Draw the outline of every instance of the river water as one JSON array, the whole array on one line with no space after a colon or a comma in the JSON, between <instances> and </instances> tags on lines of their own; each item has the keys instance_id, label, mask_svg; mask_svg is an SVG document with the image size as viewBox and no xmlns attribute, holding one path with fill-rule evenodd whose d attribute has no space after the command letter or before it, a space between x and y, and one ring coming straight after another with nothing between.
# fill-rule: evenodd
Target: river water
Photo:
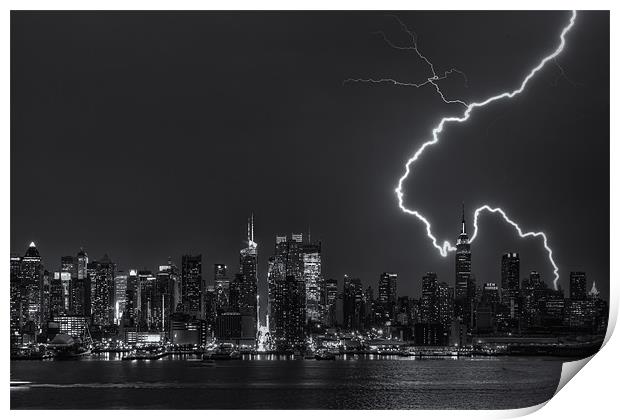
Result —
<instances>
[{"instance_id":1,"label":"river water","mask_svg":"<svg viewBox=\"0 0 620 420\"><path fill-rule=\"evenodd\" d=\"M472 358L428 360L394 357L389 358L349 357L332 361L296 360L262 356L253 360L219 361L208 363L189 357L173 356L165 359L148 361L122 361L118 355L101 354L75 361L11 361L11 380L32 382L27 386L11 388L11 409L498 409L527 407L541 403L552 397L559 381L563 360L555 358Z\"/></svg>"}]
</instances>

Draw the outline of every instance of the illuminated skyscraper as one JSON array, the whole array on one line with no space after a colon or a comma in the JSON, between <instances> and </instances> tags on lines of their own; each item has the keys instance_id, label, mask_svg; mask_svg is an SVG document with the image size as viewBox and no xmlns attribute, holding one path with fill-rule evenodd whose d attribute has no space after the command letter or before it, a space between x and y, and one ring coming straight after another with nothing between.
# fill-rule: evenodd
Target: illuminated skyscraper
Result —
<instances>
[{"instance_id":1,"label":"illuminated skyscraper","mask_svg":"<svg viewBox=\"0 0 620 420\"><path fill-rule=\"evenodd\" d=\"M134 269L130 269L127 278L125 298L121 320L121 326L132 327L137 325L137 318L138 311L137 307L138 287L138 272Z\"/></svg>"},{"instance_id":2,"label":"illuminated skyscraper","mask_svg":"<svg viewBox=\"0 0 620 420\"><path fill-rule=\"evenodd\" d=\"M227 308L229 304L230 282L227 271L227 266L224 264L214 264L214 274L215 300L216 310L223 310Z\"/></svg>"},{"instance_id":3,"label":"illuminated skyscraper","mask_svg":"<svg viewBox=\"0 0 620 420\"><path fill-rule=\"evenodd\" d=\"M571 272L570 274L569 295L571 300L587 300L587 295L586 276L585 272Z\"/></svg>"},{"instance_id":4,"label":"illuminated skyscraper","mask_svg":"<svg viewBox=\"0 0 620 420\"><path fill-rule=\"evenodd\" d=\"M325 316L323 321L327 326L332 327L336 325L337 323L336 303L338 295L338 283L336 279L327 279L324 283L324 290L323 292L324 296Z\"/></svg>"},{"instance_id":5,"label":"illuminated skyscraper","mask_svg":"<svg viewBox=\"0 0 620 420\"><path fill-rule=\"evenodd\" d=\"M65 270L74 270L76 277L71 276L69 311L71 315L91 317L91 296L92 292L90 280L88 276L88 256L82 247L76 256L74 266L69 265L69 260L61 260L62 265L61 269Z\"/></svg>"},{"instance_id":6,"label":"illuminated skyscraper","mask_svg":"<svg viewBox=\"0 0 620 420\"><path fill-rule=\"evenodd\" d=\"M488 333L493 332L496 324L496 315L499 305L500 300L499 295L499 288L496 283L484 283L481 293L480 300L477 305L476 310L476 331L479 333Z\"/></svg>"},{"instance_id":7,"label":"illuminated skyscraper","mask_svg":"<svg viewBox=\"0 0 620 420\"><path fill-rule=\"evenodd\" d=\"M61 256L60 279L63 287L64 297L64 305L66 314L68 314L70 309L71 292L71 288L72 280L77 279L77 270L76 257L72 256Z\"/></svg>"},{"instance_id":8,"label":"illuminated skyscraper","mask_svg":"<svg viewBox=\"0 0 620 420\"><path fill-rule=\"evenodd\" d=\"M65 300L64 289L61 276L63 272L54 272L51 278L50 283L50 313L51 317L64 315L68 315L65 308Z\"/></svg>"},{"instance_id":9,"label":"illuminated skyscraper","mask_svg":"<svg viewBox=\"0 0 620 420\"><path fill-rule=\"evenodd\" d=\"M155 288L155 293L152 311L152 317L153 327L155 330L165 334L169 331L168 324L171 316L175 311L175 286L178 279L176 267L169 258L167 264L160 265L156 275Z\"/></svg>"},{"instance_id":10,"label":"illuminated skyscraper","mask_svg":"<svg viewBox=\"0 0 620 420\"><path fill-rule=\"evenodd\" d=\"M436 273L432 272L428 272L423 278L422 285L422 293L420 305L421 313L421 322L429 324L439 324L441 315L440 312L440 300L439 285Z\"/></svg>"},{"instance_id":11,"label":"illuminated skyscraper","mask_svg":"<svg viewBox=\"0 0 620 420\"><path fill-rule=\"evenodd\" d=\"M471 268L471 252L468 234L466 231L466 224L463 204L462 211L461 231L456 242L455 267L455 317L459 319L470 328L473 326L473 318L475 294L475 281L472 275Z\"/></svg>"},{"instance_id":12,"label":"illuminated skyscraper","mask_svg":"<svg viewBox=\"0 0 620 420\"><path fill-rule=\"evenodd\" d=\"M242 337L248 339L256 336L257 316L257 272L258 260L257 249L258 245L254 240L254 220L253 215L248 219L247 230L247 247L240 250L240 275L235 277L235 290L238 294L237 303L239 311L241 315Z\"/></svg>"},{"instance_id":13,"label":"illuminated skyscraper","mask_svg":"<svg viewBox=\"0 0 620 420\"><path fill-rule=\"evenodd\" d=\"M414 338L417 343L425 345L439 345L446 344L448 339L450 326L452 321L452 305L451 288L445 283L438 282L436 273L428 271L422 280L422 294L419 305L420 307L420 322L414 326Z\"/></svg>"},{"instance_id":14,"label":"illuminated skyscraper","mask_svg":"<svg viewBox=\"0 0 620 420\"><path fill-rule=\"evenodd\" d=\"M439 316L439 321L443 327L444 333L448 335L454 314L454 289L445 282L438 282Z\"/></svg>"},{"instance_id":15,"label":"illuminated skyscraper","mask_svg":"<svg viewBox=\"0 0 620 420\"><path fill-rule=\"evenodd\" d=\"M217 263L215 264L214 265L214 284L217 285L218 281L225 280L227 279L227 267L225 264Z\"/></svg>"},{"instance_id":16,"label":"illuminated skyscraper","mask_svg":"<svg viewBox=\"0 0 620 420\"><path fill-rule=\"evenodd\" d=\"M481 300L495 307L500 303L500 299L499 288L496 283L485 283L483 286Z\"/></svg>"},{"instance_id":17,"label":"illuminated skyscraper","mask_svg":"<svg viewBox=\"0 0 620 420\"><path fill-rule=\"evenodd\" d=\"M510 252L502 255L501 270L501 300L504 314L503 316L507 330L517 330L521 313L520 290L519 284L520 276L520 261L519 254L515 252Z\"/></svg>"},{"instance_id":18,"label":"illuminated skyscraper","mask_svg":"<svg viewBox=\"0 0 620 420\"><path fill-rule=\"evenodd\" d=\"M541 279L540 274L535 271L531 271L528 278L523 278L520 291L521 315L522 324L524 328L530 328L539 323L540 313L540 297L547 288L547 287Z\"/></svg>"},{"instance_id":19,"label":"illuminated skyscraper","mask_svg":"<svg viewBox=\"0 0 620 420\"><path fill-rule=\"evenodd\" d=\"M288 242L288 257L287 268L286 266L288 276L294 276L298 280L303 280L303 261L302 250L304 241L302 233L296 234L291 234L291 238Z\"/></svg>"},{"instance_id":20,"label":"illuminated skyscraper","mask_svg":"<svg viewBox=\"0 0 620 420\"><path fill-rule=\"evenodd\" d=\"M114 281L115 285L114 292L114 297L115 323L119 324L123 313L125 309L126 295L128 280L128 276L126 272L122 271L117 271L115 274Z\"/></svg>"},{"instance_id":21,"label":"illuminated skyscraper","mask_svg":"<svg viewBox=\"0 0 620 420\"><path fill-rule=\"evenodd\" d=\"M51 285L53 278L53 273L51 273L47 270L43 270L43 273L41 279L41 296L40 300L41 312L40 318L41 322L41 325L43 325L50 320L51 306Z\"/></svg>"},{"instance_id":22,"label":"illuminated skyscraper","mask_svg":"<svg viewBox=\"0 0 620 420\"><path fill-rule=\"evenodd\" d=\"M240 251L240 273L244 275L248 279L256 284L257 278L257 249L258 245L254 240L254 224L253 213L248 220L247 235L247 242L248 246Z\"/></svg>"},{"instance_id":23,"label":"illuminated skyscraper","mask_svg":"<svg viewBox=\"0 0 620 420\"><path fill-rule=\"evenodd\" d=\"M305 286L303 280L299 280L293 276L286 276L284 287L284 291L283 308L284 306L282 327L283 332L285 348L291 349L302 348L305 344L305 320L306 316L305 299Z\"/></svg>"},{"instance_id":24,"label":"illuminated skyscraper","mask_svg":"<svg viewBox=\"0 0 620 420\"><path fill-rule=\"evenodd\" d=\"M150 270L138 270L138 289L136 310L138 310L137 318L140 331L159 331L161 328L161 323L159 323L155 316L158 302L156 278Z\"/></svg>"},{"instance_id":25,"label":"illuminated skyscraper","mask_svg":"<svg viewBox=\"0 0 620 420\"><path fill-rule=\"evenodd\" d=\"M321 322L323 310L321 299L322 288L321 269L321 244L320 243L305 243L301 248L302 252L303 270L303 279L305 287L306 322L314 324Z\"/></svg>"},{"instance_id":26,"label":"illuminated skyscraper","mask_svg":"<svg viewBox=\"0 0 620 420\"><path fill-rule=\"evenodd\" d=\"M365 330L370 328L376 324L376 301L374 297L374 290L372 286L368 286L364 291L362 301L362 311L363 325ZM396 314L397 312L396 308L397 304L395 304L394 313ZM395 314L394 318L396 318Z\"/></svg>"},{"instance_id":27,"label":"illuminated skyscraper","mask_svg":"<svg viewBox=\"0 0 620 420\"><path fill-rule=\"evenodd\" d=\"M380 276L378 288L378 299L381 317L378 321L385 325L386 322L393 321L394 315L394 310L397 299L397 274L384 272Z\"/></svg>"},{"instance_id":28,"label":"illuminated skyscraper","mask_svg":"<svg viewBox=\"0 0 620 420\"><path fill-rule=\"evenodd\" d=\"M60 271L68 273L70 277L77 277L77 258L73 256L62 256L61 258L61 262Z\"/></svg>"},{"instance_id":29,"label":"illuminated skyscraper","mask_svg":"<svg viewBox=\"0 0 620 420\"><path fill-rule=\"evenodd\" d=\"M501 271L502 291L511 292L518 291L519 287L520 271L520 261L519 254L515 252L511 252L503 254L502 259Z\"/></svg>"},{"instance_id":30,"label":"illuminated skyscraper","mask_svg":"<svg viewBox=\"0 0 620 420\"><path fill-rule=\"evenodd\" d=\"M351 278L347 275L344 276L343 295L343 325L345 329L353 331L364 329L364 319L363 296L364 295L361 280L358 278Z\"/></svg>"},{"instance_id":31,"label":"illuminated skyscraper","mask_svg":"<svg viewBox=\"0 0 620 420\"><path fill-rule=\"evenodd\" d=\"M286 269L286 251L287 237L276 236L275 249L274 256L269 257L268 262L267 280L268 292L268 304L267 315L269 328L269 332L274 336L276 335L278 319L281 321L283 296L282 295L282 285L284 281Z\"/></svg>"},{"instance_id":32,"label":"illuminated skyscraper","mask_svg":"<svg viewBox=\"0 0 620 420\"><path fill-rule=\"evenodd\" d=\"M395 323L399 328L399 334L401 337L401 339L405 339L409 340L411 336L408 329L406 331L403 327L408 327L410 324L411 316L411 299L407 296L399 296L397 300L395 311L396 314L395 319Z\"/></svg>"},{"instance_id":33,"label":"illuminated skyscraper","mask_svg":"<svg viewBox=\"0 0 620 420\"><path fill-rule=\"evenodd\" d=\"M217 296L216 286L208 285L205 290L204 307L204 314L207 325L210 331L214 331L216 326L217 319L218 313L218 305L217 301L218 295Z\"/></svg>"},{"instance_id":34,"label":"illuminated skyscraper","mask_svg":"<svg viewBox=\"0 0 620 420\"><path fill-rule=\"evenodd\" d=\"M592 306L593 314L592 318L593 324L593 334L605 334L607 327L609 315L609 308L607 302L600 297L600 293L597 288L595 282L593 282L592 287L588 295L588 299L592 301L593 305Z\"/></svg>"},{"instance_id":35,"label":"illuminated skyscraper","mask_svg":"<svg viewBox=\"0 0 620 420\"><path fill-rule=\"evenodd\" d=\"M21 263L22 257L13 255L10 258L10 339L11 347L21 344L21 329L24 319L22 296L21 267Z\"/></svg>"},{"instance_id":36,"label":"illuminated skyscraper","mask_svg":"<svg viewBox=\"0 0 620 420\"><path fill-rule=\"evenodd\" d=\"M305 305L306 291L303 275L303 255L302 250L303 236L299 234L292 234L290 240L285 236L276 236L275 255L269 259L268 283L269 291L269 324L276 346L280 349L288 349L301 346L304 342L304 336L306 316L306 309Z\"/></svg>"},{"instance_id":37,"label":"illuminated skyscraper","mask_svg":"<svg viewBox=\"0 0 620 420\"><path fill-rule=\"evenodd\" d=\"M268 284L268 308L267 313L269 328L269 332L275 337L283 334L281 328L283 309L283 294L288 252L288 241L286 236L276 236L275 241L275 249L274 256L269 257L268 262L267 282Z\"/></svg>"},{"instance_id":38,"label":"illuminated skyscraper","mask_svg":"<svg viewBox=\"0 0 620 420\"><path fill-rule=\"evenodd\" d=\"M21 261L21 277L23 310L25 310L25 318L40 325L42 321L41 300L41 291L43 270L41 263L41 258L39 252L36 247L34 242L31 242L24 256Z\"/></svg>"},{"instance_id":39,"label":"illuminated skyscraper","mask_svg":"<svg viewBox=\"0 0 620 420\"><path fill-rule=\"evenodd\" d=\"M73 279L72 281L70 293L70 314L73 315L86 317L90 317L91 313L91 286L88 277L78 279Z\"/></svg>"},{"instance_id":40,"label":"illuminated skyscraper","mask_svg":"<svg viewBox=\"0 0 620 420\"><path fill-rule=\"evenodd\" d=\"M75 262L75 270L77 275L77 279L81 280L87 278L87 269L89 260L86 252L82 247L77 255ZM65 270L63 267L63 271Z\"/></svg>"},{"instance_id":41,"label":"illuminated skyscraper","mask_svg":"<svg viewBox=\"0 0 620 420\"><path fill-rule=\"evenodd\" d=\"M182 301L186 311L191 315L200 317L201 312L202 290L202 256L199 254L194 256L190 255L183 255L181 265Z\"/></svg>"},{"instance_id":42,"label":"illuminated skyscraper","mask_svg":"<svg viewBox=\"0 0 620 420\"><path fill-rule=\"evenodd\" d=\"M548 327L557 327L562 326L565 322L566 306L567 300L564 295L562 290L547 289L541 299L541 325Z\"/></svg>"},{"instance_id":43,"label":"illuminated skyscraper","mask_svg":"<svg viewBox=\"0 0 620 420\"><path fill-rule=\"evenodd\" d=\"M114 324L115 314L115 265L106 253L100 260L88 264L92 268L90 276L91 288L91 301L92 321L94 325L109 326Z\"/></svg>"}]
</instances>

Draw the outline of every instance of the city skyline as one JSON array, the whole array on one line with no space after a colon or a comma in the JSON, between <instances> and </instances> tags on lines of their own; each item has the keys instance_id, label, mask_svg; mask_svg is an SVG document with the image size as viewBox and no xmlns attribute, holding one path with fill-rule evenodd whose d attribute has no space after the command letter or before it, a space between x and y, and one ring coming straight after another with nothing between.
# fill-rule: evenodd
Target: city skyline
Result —
<instances>
[{"instance_id":1,"label":"city skyline","mask_svg":"<svg viewBox=\"0 0 620 420\"><path fill-rule=\"evenodd\" d=\"M461 224L461 229L457 241L457 247L461 244L466 247L468 254L467 260L465 268L459 269L459 264L463 265L464 263L458 261L462 252L457 250L455 257L457 260L457 272L464 270L461 281L464 285L465 291L467 288L467 279L472 275L473 285L479 287L486 283L494 283L498 284L502 281L504 269L503 257L508 253L514 252L519 253L518 249L514 250L505 250L501 252L497 252L497 257L493 263L497 265L498 271L497 277L483 280L479 279L476 275L476 271L472 268L470 246L466 230L465 205L466 204L462 203ZM218 258L209 258L203 253L191 250L187 251L170 253L166 259L159 262L153 266L140 266L134 265L124 266L115 262L117 268L124 272L128 272L131 270L147 270L155 272L157 267L167 262L174 261L180 266L183 255L199 255L201 259L202 264L207 267L215 267L219 265L224 265L225 269L236 266L235 264ZM386 268L378 263L375 276L368 278L364 278L356 274L355 267L339 275L326 274L325 279L341 279L347 277L359 278L365 286L371 286L376 283L378 276L385 272ZM268 270L269 264L266 258L262 262L257 264L257 288L261 299L265 299L268 295ZM271 252L262 246L258 252L258 243L254 241L254 212L251 215L251 225L248 217L247 230L247 239L243 243L250 246L245 250L253 250L254 253L261 252L269 256L273 253L273 246ZM423 277L430 271L437 273L442 271L432 267L428 267L423 270L418 278L411 279L412 282L417 283L417 287L412 289L408 287L408 283L400 284L401 288L405 285L405 290L418 290L418 293L410 293L414 295L422 294L423 282ZM560 274L559 288L566 294L569 288L562 285L569 285L571 272L585 272L581 269L565 273ZM204 279L205 285L216 286L216 281L215 276L211 277L207 275ZM90 254L90 259L95 261L111 257L108 252L104 252L102 258L97 257L93 254ZM272 236L272 243L277 249L277 241L279 237L288 236L288 233L283 235L277 233ZM62 258L66 255L71 254L64 253L56 266L52 265L46 267L51 267L51 272L55 271L55 267L60 268L62 264ZM304 241L308 240L311 232L300 232L292 235L303 235ZM608 299L608 296L601 292L600 281L596 286L596 288L603 298ZM551 288L553 288L553 281L543 278L541 280ZM522 271L525 273L533 272L540 273L540 270L533 268ZM261 317L264 318L265 314L265 307L261 307ZM526 277L520 278L516 277L517 286ZM589 279L590 287L596 283L596 279ZM324 268L325 254L323 251L321 264ZM88 248L80 245L80 250L88 252ZM18 252L12 252L12 256L17 256L22 255ZM30 247L36 242L31 241ZM454 285L458 290L457 281ZM562 281L564 275L568 278ZM445 277L439 279L445 282ZM579 263L572 266L579 267ZM408 281L401 277L401 281ZM485 265L490 265L488 260ZM41 260L45 263L45 257ZM396 272L394 269L388 272ZM321 240L316 241L322 244ZM241 252L245 252L242 248ZM602 288L604 292L606 288Z\"/></svg>"},{"instance_id":2,"label":"city skyline","mask_svg":"<svg viewBox=\"0 0 620 420\"><path fill-rule=\"evenodd\" d=\"M240 249L238 271L223 264L213 264L212 278L203 268L202 255L182 254L180 267L170 259L156 270L121 270L106 253L101 259L90 258L83 248L74 256L62 256L58 270L50 272L45 266L35 243L31 242L23 256L10 256L10 338L12 359L77 358L96 352L134 352L122 360L154 359L187 351L198 352L205 358L239 359L242 352L251 355L299 355L303 352L318 360L335 359L335 353L378 354L387 349L400 355L423 357L424 352L435 352L441 356L508 355L542 355L585 356L596 349L607 328L609 306L593 282L589 291L586 272L571 272L568 293L549 286L535 270L521 277L521 258L517 251L503 253L501 259L501 281L478 283L472 271L472 256L463 203L455 256L454 282L443 281L430 269L422 278L422 293L417 296L402 295L398 289L398 272L383 271L375 285L364 286L359 278L345 274L341 283L322 270L322 243L300 233L275 237L274 252L268 257L267 294L262 300L258 285L258 246L254 234L254 214L247 218L247 246Z\"/></svg>"},{"instance_id":3,"label":"city skyline","mask_svg":"<svg viewBox=\"0 0 620 420\"><path fill-rule=\"evenodd\" d=\"M252 279L254 292L248 292L250 306L256 294L258 307L254 306L249 311L259 313L258 326L267 322L266 318L271 312L272 287L271 272L281 251L280 245L291 241L305 247L312 246L312 251L318 255L315 260L309 260L311 264L317 264L316 274L307 274L302 270L295 277L302 278L308 302L304 303L308 311L315 314L306 316L306 321L322 322L318 309L309 309L313 305L319 305L327 283L334 280L337 292L342 292L348 279L352 278L376 292L379 300L386 304L388 294L393 297L389 300L395 302L397 297L423 298L425 292L424 285L431 273L435 280L445 284L454 291L454 316L463 318L471 329L475 323L475 296L490 286L502 288L502 304L509 305L510 299L518 298L521 287L534 276L548 288L553 290L553 282L546 282L536 270L519 272L521 261L518 251L501 252L500 273L497 280L480 282L472 269L472 256L463 202L461 213L460 229L456 243L454 279L440 279L430 266L418 280L420 284L420 294L410 296L398 289L398 273L394 271L378 271L375 278L363 280L353 274L346 273L341 277L332 276L323 269L322 241L312 241L309 233L274 235L273 250L264 257L264 276L261 276L258 243L254 241L254 213L247 220L247 247L240 249L239 269L235 270L235 265L221 262L209 264L203 260L204 254L191 252L169 257L155 267L122 267L112 261L107 252L100 258L89 256L87 250L81 247L76 257L62 256L57 266L46 265L34 241L30 243L23 257L18 253L12 253L10 258L28 258L33 252L45 271L58 278L64 273L75 269L78 278L86 278L86 264L90 263L112 267L113 287L108 293L113 301L105 303L99 311L113 310L116 303L116 276L137 276L139 272L152 276L171 267L180 267L183 273L187 264L198 264L199 268L195 275L194 286L187 286L184 281L182 288L195 287L195 292L181 292L185 294L195 294L197 301L189 304L188 312L194 316L205 316L203 305L204 295L210 289L222 294L220 282L225 280L228 289L232 278L239 274ZM559 289L566 298L586 299L586 295L596 291L597 296L601 295L595 280L588 280L584 271L571 271L569 275L569 288L564 290L560 285ZM390 276L395 276L389 293L382 282ZM574 277L579 277L582 291L575 295ZM92 320L97 325L97 311L93 300ZM116 323L120 322L111 313L108 318ZM96 288L93 276L93 294ZM312 293L308 287L318 289ZM214 275L209 275L211 267ZM70 261L68 269L66 261Z\"/></svg>"},{"instance_id":4,"label":"city skyline","mask_svg":"<svg viewBox=\"0 0 620 420\"><path fill-rule=\"evenodd\" d=\"M157 254L169 256L157 261L152 257L147 257L151 265L133 263L131 258L115 256L98 245L90 246L82 244L76 248L86 250L93 255L103 255L114 256L114 261L123 261L122 266L130 269L151 269L166 262L170 257L179 262L182 254L201 254L209 265L223 263L229 266L234 264L234 251L219 251L218 255L225 255L225 257L215 257L201 251L201 249L213 249L218 247L206 240L209 245L174 251L162 251ZM421 278L427 270L424 263L414 260L411 264L416 266L419 275L412 274L411 281L401 285L414 293L420 293L422 288ZM548 272L543 281L553 287L553 273L546 258L540 258L540 267L526 260L527 271ZM570 271L586 271L581 264L577 263L566 264L573 270L564 270L560 266L558 285L561 289L568 290ZM435 258L434 265L438 273L442 273L446 277L450 277L451 253L445 258ZM339 278L349 275L361 278L364 284L374 281L374 277L370 277L359 275L357 270L353 267L349 269L345 269L332 277ZM501 276L501 264L494 264L498 266L489 270L489 264L482 264L477 267L484 267L481 271L487 272L497 271L495 275L484 279L484 282L497 282ZM288 233L280 232L269 235L262 235L261 243L269 243L268 239L274 240L277 236L286 235L296 232L307 235L308 231L304 231L297 229ZM259 268L259 287L262 292L266 287L266 264L262 264ZM598 279L597 285L602 295L608 298L609 288L605 279ZM67 252L57 250L53 243L48 250L49 254L60 255L59 261ZM520 249L517 242L515 247L501 251L494 251L498 260L503 253L515 249ZM377 269L369 273L381 273L380 263ZM491 256L492 252L487 252L487 261ZM546 252L539 246L541 255ZM13 250L12 254L18 255L21 253ZM41 243L36 239L29 242ZM325 261L330 261L329 253ZM315 231L314 236L321 238ZM240 246L247 242L240 241ZM523 248L531 248L524 244ZM475 248L476 244L468 246ZM476 275L476 270L471 271ZM98 253L93 252L94 248Z\"/></svg>"}]
</instances>

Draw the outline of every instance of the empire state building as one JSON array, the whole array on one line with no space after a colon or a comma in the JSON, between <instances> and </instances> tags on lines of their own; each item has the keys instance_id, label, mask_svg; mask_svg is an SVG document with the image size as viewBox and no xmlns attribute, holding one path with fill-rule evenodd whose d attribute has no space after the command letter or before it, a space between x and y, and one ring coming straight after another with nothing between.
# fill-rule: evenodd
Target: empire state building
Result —
<instances>
[{"instance_id":1,"label":"empire state building","mask_svg":"<svg viewBox=\"0 0 620 420\"><path fill-rule=\"evenodd\" d=\"M462 211L461 230L456 243L455 268L455 317L459 318L469 327L473 327L473 299L475 295L475 285L471 271L471 253L469 239L466 229L466 225L464 209L463 203Z\"/></svg>"}]
</instances>

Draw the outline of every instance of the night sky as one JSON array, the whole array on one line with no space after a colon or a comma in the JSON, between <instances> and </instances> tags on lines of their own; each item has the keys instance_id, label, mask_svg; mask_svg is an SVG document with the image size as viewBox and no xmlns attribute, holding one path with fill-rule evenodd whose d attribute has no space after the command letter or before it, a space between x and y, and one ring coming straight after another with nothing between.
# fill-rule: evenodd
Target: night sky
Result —
<instances>
[{"instance_id":1,"label":"night sky","mask_svg":"<svg viewBox=\"0 0 620 420\"><path fill-rule=\"evenodd\" d=\"M437 271L439 279L454 284L454 253L443 259L427 239L423 224L398 210L394 189L408 157L423 143L442 116L460 114L460 106L443 104L431 87L419 89L386 85L342 84L348 77L391 77L416 83L429 76L427 67L412 52L390 49L375 31L382 30L399 45L408 41L393 18L378 12L284 13L13 13L11 19L11 250L21 254L34 239L48 269L57 271L61 255L75 255L82 245L93 260L106 253L123 268L155 269L171 256L178 262L182 253L203 253L203 276L212 280L212 263L223 262L236 271L250 211L255 213L261 289L265 290L268 257L273 253L275 234L308 231L323 244L324 276L341 279L345 272L376 288L381 271L399 273L398 294L418 296L425 271ZM537 75L522 95L475 112L466 124L447 126L440 143L427 151L405 184L406 205L427 215L439 240L455 241L460 228L460 205L464 200L470 228L474 209L484 203L502 207L527 230L546 231L566 290L569 271L585 271L606 298L609 292L609 13L581 12L556 63ZM472 101L517 88L525 74L558 45L560 31L568 22L570 12L396 12L418 35L420 48L441 72L455 66L467 74L467 86L458 75L441 85L447 95ZM472 247L472 268L479 283L500 281L500 255L507 250L521 252L521 278L535 268L550 285L553 275L540 239L519 239L513 229L497 217L486 214L480 220L480 233Z\"/></svg>"}]
</instances>

